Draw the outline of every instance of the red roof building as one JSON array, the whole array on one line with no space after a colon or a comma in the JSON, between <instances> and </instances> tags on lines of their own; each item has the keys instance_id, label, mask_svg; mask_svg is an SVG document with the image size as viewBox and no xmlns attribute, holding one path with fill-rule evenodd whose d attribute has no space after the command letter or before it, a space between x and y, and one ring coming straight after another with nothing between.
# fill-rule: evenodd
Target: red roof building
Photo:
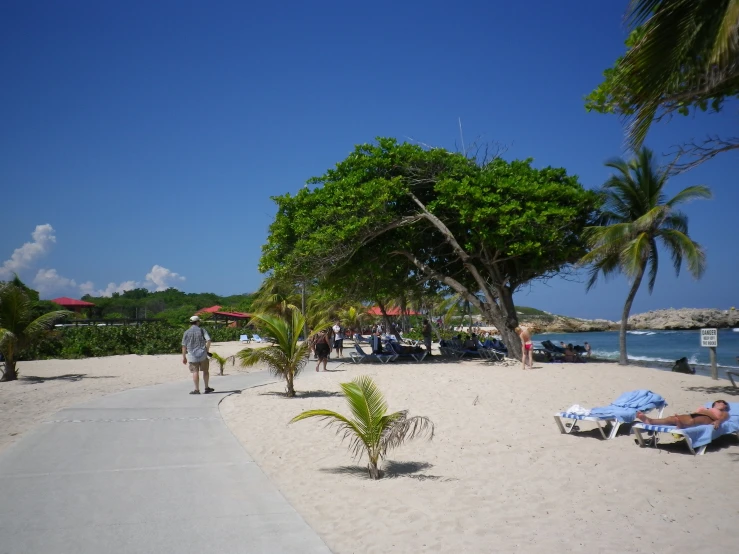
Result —
<instances>
[{"instance_id":1,"label":"red roof building","mask_svg":"<svg viewBox=\"0 0 739 554\"><path fill-rule=\"evenodd\" d=\"M79 313L82 309L87 308L91 308L95 306L95 304L88 302L80 300L70 298L66 297L61 297L51 300L55 303L66 309Z\"/></svg>"},{"instance_id":2,"label":"red roof building","mask_svg":"<svg viewBox=\"0 0 739 554\"><path fill-rule=\"evenodd\" d=\"M387 315L395 317L402 315L400 308L395 307L386 310ZM375 306L367 310L367 314L375 316L381 316L382 312L379 307ZM421 315L420 313L413 310L406 310L405 315Z\"/></svg>"},{"instance_id":3,"label":"red roof building","mask_svg":"<svg viewBox=\"0 0 739 554\"><path fill-rule=\"evenodd\" d=\"M197 312L198 313L215 313L220 311L222 307L217 305L211 307L202 309Z\"/></svg>"}]
</instances>

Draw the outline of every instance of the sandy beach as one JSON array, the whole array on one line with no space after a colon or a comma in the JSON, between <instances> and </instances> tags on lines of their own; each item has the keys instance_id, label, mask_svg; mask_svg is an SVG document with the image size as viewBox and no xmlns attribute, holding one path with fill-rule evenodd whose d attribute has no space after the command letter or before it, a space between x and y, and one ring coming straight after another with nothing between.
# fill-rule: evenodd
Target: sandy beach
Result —
<instances>
[{"instance_id":1,"label":"sandy beach","mask_svg":"<svg viewBox=\"0 0 739 554\"><path fill-rule=\"evenodd\" d=\"M559 434L552 414L575 403L589 407L608 404L624 391L647 388L664 396L670 405L665 414L689 411L710 399L723 398L735 402L739 390L727 387L728 381L604 363L572 364L536 364L533 371L522 372L519 365L496 367L477 362L441 363L392 365L343 365L336 371L316 375L311 365L295 387L304 394L294 400L276 396L285 389L280 383L229 397L221 405L222 414L234 433L295 507L336 553L425 552L692 552L707 548L732 549L739 539L739 497L726 491L736 476L739 442L734 435L716 442L704 456L691 456L684 444L669 445L670 437L658 449L637 447L632 436L621 434L612 441L602 441L596 431L570 435ZM373 482L366 478L366 462L355 463L334 432L315 419L287 425L290 418L306 409L327 408L348 414L337 384L359 375L370 375L385 393L391 410L408 409L412 414L429 416L437 426L434 441L411 442L390 454L385 479Z\"/></svg>"},{"instance_id":2,"label":"sandy beach","mask_svg":"<svg viewBox=\"0 0 739 554\"><path fill-rule=\"evenodd\" d=\"M639 449L626 433L606 442L584 422L578 435L560 435L552 414L575 403L589 407L608 404L622 392L646 387L664 396L670 404L666 414L688 411L711 399L737 400L739 390L730 388L728 381L604 363L570 364L535 364L535 370L522 372L519 365L495 366L476 361L450 362L438 358L425 363L341 365L334 371L316 374L311 363L296 381L299 398L284 399L282 382L225 398L220 411L232 431L291 503L336 553L414 552L693 552L709 545L730 550L739 539L739 498L726 492L737 472L739 440L729 436L711 446L705 456L693 457L682 443L671 445L668 437L660 448ZM0 450L62 408L125 389L190 378L178 355L21 362L21 380L0 385ZM391 410L408 409L412 415L428 415L437 426L434 441L410 442L390 454L384 479L372 482L366 476L365 461L355 462L333 431L314 419L287 426L289 419L303 410L322 407L348 413L337 385L359 375L371 375L386 395ZM228 356L244 347L237 343L214 344L212 350ZM246 370L228 365L225 373Z\"/></svg>"},{"instance_id":3,"label":"sandy beach","mask_svg":"<svg viewBox=\"0 0 739 554\"><path fill-rule=\"evenodd\" d=\"M42 360L17 362L21 377L16 381L0 384L0 451L19 438L23 433L46 420L57 411L98 397L132 388L189 379L189 371L181 362L181 354L144 356L131 355L73 360ZM245 347L237 342L222 343L213 343L211 350L227 358ZM211 362L211 372L218 373L218 365ZM227 370L234 371L229 363ZM237 366L239 372L246 370Z\"/></svg>"}]
</instances>

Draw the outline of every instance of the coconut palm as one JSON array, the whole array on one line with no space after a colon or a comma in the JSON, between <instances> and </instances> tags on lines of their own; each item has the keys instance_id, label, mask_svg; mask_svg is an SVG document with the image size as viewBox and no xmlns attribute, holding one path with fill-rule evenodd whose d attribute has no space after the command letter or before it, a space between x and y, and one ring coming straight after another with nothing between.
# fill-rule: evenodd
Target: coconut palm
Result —
<instances>
[{"instance_id":1,"label":"coconut palm","mask_svg":"<svg viewBox=\"0 0 739 554\"><path fill-rule=\"evenodd\" d=\"M406 410L387 414L387 404L384 397L370 377L361 376L348 383L340 384L346 398L347 403L353 415L351 419L334 411L321 409L305 411L292 419L290 423L313 417L319 417L338 427L337 433L342 433L342 439L350 439L350 448L355 457L359 458L363 453L367 454L369 461L368 469L371 479L379 479L381 475L377 464L385 457L388 451L402 444L407 440L426 434L432 440L434 432L434 425L428 418L421 416L408 417Z\"/></svg>"},{"instance_id":2,"label":"coconut palm","mask_svg":"<svg viewBox=\"0 0 739 554\"><path fill-rule=\"evenodd\" d=\"M47 330L72 313L65 310L52 311L35 318L34 309L35 303L26 291L26 287L17 276L11 281L0 285L0 351L5 359L5 370L0 381L12 381L18 379L17 360L18 356Z\"/></svg>"},{"instance_id":3,"label":"coconut palm","mask_svg":"<svg viewBox=\"0 0 739 554\"><path fill-rule=\"evenodd\" d=\"M685 104L706 102L736 95L739 87L739 0L631 0L626 16L627 23L639 33L636 42L622 60L619 75L621 85L630 91L632 105L637 107L630 133L635 146L641 145L659 107L664 105L669 109L679 109Z\"/></svg>"},{"instance_id":4,"label":"coconut palm","mask_svg":"<svg viewBox=\"0 0 739 554\"><path fill-rule=\"evenodd\" d=\"M230 360L233 366L235 362L235 355L224 357L220 356L216 351L211 353L212 360L214 360L219 366L220 371L220 375L223 375L224 368L226 364L227 364Z\"/></svg>"},{"instance_id":5,"label":"coconut palm","mask_svg":"<svg viewBox=\"0 0 739 554\"><path fill-rule=\"evenodd\" d=\"M581 263L591 264L590 278L587 285L588 290L593 287L601 273L606 277L619 272L623 272L632 283L624 306L621 320L619 342L621 364L628 364L626 348L626 330L632 303L647 270L649 270L648 291L653 291L658 269L658 242L670 253L675 271L678 276L684 260L692 276L697 279L704 273L706 263L704 251L701 246L688 236L688 216L675 209L678 205L694 199L711 198L711 192L707 187L700 185L685 188L669 200L665 200L664 189L668 178L669 168L661 168L655 163L652 151L644 147L633 160L614 159L605 164L617 171L604 185L602 191L604 202L599 226L591 227L586 230L588 243L591 250L581 259Z\"/></svg>"},{"instance_id":6,"label":"coconut palm","mask_svg":"<svg viewBox=\"0 0 739 554\"><path fill-rule=\"evenodd\" d=\"M310 351L310 347L307 341L299 343L305 320L298 309L288 309L283 315L276 315L267 313L255 314L252 319L272 337L273 345L256 349L246 348L236 354L243 367L249 367L262 363L266 364L268 369L273 375L286 380L286 396L295 397L294 380L306 365Z\"/></svg>"}]
</instances>

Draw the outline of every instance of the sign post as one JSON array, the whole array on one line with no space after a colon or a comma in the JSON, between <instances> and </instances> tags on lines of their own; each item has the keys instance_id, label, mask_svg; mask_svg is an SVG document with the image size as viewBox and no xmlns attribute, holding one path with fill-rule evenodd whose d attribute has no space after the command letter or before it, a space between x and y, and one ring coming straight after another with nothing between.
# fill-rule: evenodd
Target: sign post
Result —
<instances>
[{"instance_id":1,"label":"sign post","mask_svg":"<svg viewBox=\"0 0 739 554\"><path fill-rule=\"evenodd\" d=\"M716 328L704 328L700 330L701 336L701 347L708 347L709 351L711 366L711 375L712 379L717 380L718 378L718 373L716 357L716 349L718 345L718 333Z\"/></svg>"}]
</instances>

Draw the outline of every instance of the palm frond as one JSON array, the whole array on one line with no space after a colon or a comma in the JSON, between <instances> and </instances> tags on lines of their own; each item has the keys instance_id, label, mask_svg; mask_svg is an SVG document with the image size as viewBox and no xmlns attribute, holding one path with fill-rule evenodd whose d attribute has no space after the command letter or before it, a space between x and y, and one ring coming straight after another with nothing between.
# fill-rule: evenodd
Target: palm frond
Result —
<instances>
[{"instance_id":1,"label":"palm frond","mask_svg":"<svg viewBox=\"0 0 739 554\"><path fill-rule=\"evenodd\" d=\"M73 314L73 312L65 310L57 310L59 311L50 312L40 316L28 324L25 331L28 336L32 337L37 335L44 331L51 329L58 323Z\"/></svg>"},{"instance_id":2,"label":"palm frond","mask_svg":"<svg viewBox=\"0 0 739 554\"><path fill-rule=\"evenodd\" d=\"M387 451L402 445L407 441L422 435L428 435L428 439L432 441L435 430L435 426L428 418L421 416L407 417L407 411L401 411L385 416L386 420L383 425L384 429L381 440L380 447L383 456L386 455Z\"/></svg>"},{"instance_id":3,"label":"palm frond","mask_svg":"<svg viewBox=\"0 0 739 554\"><path fill-rule=\"evenodd\" d=\"M650 249L648 257L649 276L648 283L648 292L651 294L653 291L657 276L659 259L658 258L658 252L656 242L653 238L650 242Z\"/></svg>"},{"instance_id":4,"label":"palm frond","mask_svg":"<svg viewBox=\"0 0 739 554\"><path fill-rule=\"evenodd\" d=\"M289 423L292 423L313 417L317 417L327 422L327 426L337 426L337 435L341 434L341 441L349 440L350 444L350 450L354 458L359 459L364 451L369 447L370 443L366 431L357 423L334 411L322 409L316 409L303 412L291 419Z\"/></svg>"},{"instance_id":5,"label":"palm frond","mask_svg":"<svg viewBox=\"0 0 739 554\"><path fill-rule=\"evenodd\" d=\"M713 196L712 191L707 187L703 185L694 185L696 186L691 186L684 189L678 193L671 199L665 203L668 207L672 208L677 205L698 199L711 199Z\"/></svg>"},{"instance_id":6,"label":"palm frond","mask_svg":"<svg viewBox=\"0 0 739 554\"><path fill-rule=\"evenodd\" d=\"M678 271L684 259L687 263L688 270L695 279L699 279L705 271L706 267L706 258L705 253L701 246L693 240L686 234L674 229L665 229L660 233L660 237L671 253L676 271Z\"/></svg>"}]
</instances>

